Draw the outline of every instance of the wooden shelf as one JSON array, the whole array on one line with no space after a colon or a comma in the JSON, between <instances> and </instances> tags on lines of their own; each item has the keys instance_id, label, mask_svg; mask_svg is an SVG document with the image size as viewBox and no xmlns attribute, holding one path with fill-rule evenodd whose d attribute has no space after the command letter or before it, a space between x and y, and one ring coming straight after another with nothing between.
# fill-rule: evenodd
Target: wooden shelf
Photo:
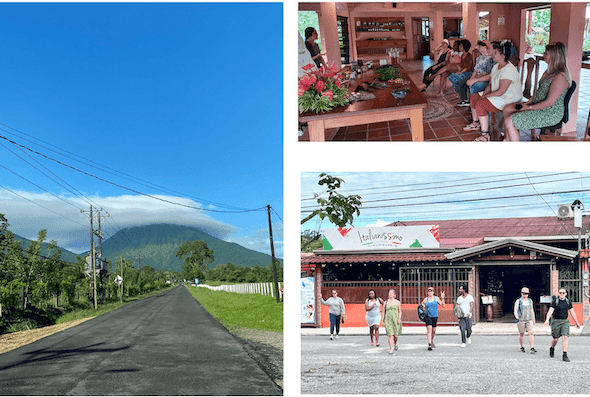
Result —
<instances>
[{"instance_id":1,"label":"wooden shelf","mask_svg":"<svg viewBox=\"0 0 590 397\"><path fill-rule=\"evenodd\" d=\"M400 59L407 59L407 41L405 37L405 18L401 17L363 17L361 18L356 18L354 22L355 29L356 49L358 59L381 59L388 56L387 50L390 48L395 48L403 50L400 54Z\"/></svg>"}]
</instances>

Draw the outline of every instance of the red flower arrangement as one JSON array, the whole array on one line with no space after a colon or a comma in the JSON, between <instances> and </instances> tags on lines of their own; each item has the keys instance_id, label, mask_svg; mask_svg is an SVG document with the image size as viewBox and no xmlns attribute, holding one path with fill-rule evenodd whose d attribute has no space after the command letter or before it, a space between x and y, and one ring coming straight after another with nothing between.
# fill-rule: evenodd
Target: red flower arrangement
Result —
<instances>
[{"instance_id":1,"label":"red flower arrangement","mask_svg":"<svg viewBox=\"0 0 590 397\"><path fill-rule=\"evenodd\" d=\"M299 79L298 97L299 95L298 105L300 113L311 111L318 113L329 111L336 107L345 105L348 101L346 98L346 89L342 83L344 76L340 74L340 71L336 69L334 64L329 68L324 67L315 71L310 70L314 66L310 64L302 68L308 73Z\"/></svg>"}]
</instances>

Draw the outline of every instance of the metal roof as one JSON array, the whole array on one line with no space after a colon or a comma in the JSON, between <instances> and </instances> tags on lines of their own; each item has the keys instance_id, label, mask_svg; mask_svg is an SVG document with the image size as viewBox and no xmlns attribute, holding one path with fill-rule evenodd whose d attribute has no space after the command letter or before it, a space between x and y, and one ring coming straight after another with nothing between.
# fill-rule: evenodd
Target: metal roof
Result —
<instances>
[{"instance_id":1,"label":"metal roof","mask_svg":"<svg viewBox=\"0 0 590 397\"><path fill-rule=\"evenodd\" d=\"M508 246L512 246L529 249L529 250L560 257L574 258L578 255L577 251L568 250L531 242L519 239L508 238L506 239L494 241L473 247L456 251L445 255L447 259L452 261L461 259Z\"/></svg>"},{"instance_id":2,"label":"metal roof","mask_svg":"<svg viewBox=\"0 0 590 397\"><path fill-rule=\"evenodd\" d=\"M427 225L438 224L440 237L441 246L447 245L446 240L459 239L479 239L498 237L530 237L543 236L554 240L560 237L564 239L577 239L578 231L574 226L573 222L573 218L558 218L555 216L549 217L508 218L488 219L439 220L419 221L412 221L394 222L387 226L398 226ZM583 225L586 225L586 230L590 217L584 215L583 220Z\"/></svg>"}]
</instances>

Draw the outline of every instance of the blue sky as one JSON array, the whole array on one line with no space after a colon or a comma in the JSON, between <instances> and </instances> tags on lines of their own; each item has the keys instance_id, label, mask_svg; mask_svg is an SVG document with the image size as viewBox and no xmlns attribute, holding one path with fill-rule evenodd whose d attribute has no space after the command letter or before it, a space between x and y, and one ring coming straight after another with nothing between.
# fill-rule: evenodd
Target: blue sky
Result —
<instances>
[{"instance_id":1,"label":"blue sky","mask_svg":"<svg viewBox=\"0 0 590 397\"><path fill-rule=\"evenodd\" d=\"M283 218L282 190L283 86L283 4L214 3L186 4L43 4L0 4L0 84L0 134L57 160L126 187L191 207L221 210L257 209L269 204ZM269 254L267 212L215 213L167 204L98 180L29 152L34 161L8 141L0 138L0 166L0 190L0 213L6 213L13 232L33 239L41 228L48 228L48 239L57 239L61 246L78 252L88 248L88 222L77 207L88 209L88 204L17 157L14 152L48 174L35 160L111 214L106 235L124 227L159 222L179 223L199 227L213 235ZM282 221L273 213L276 256L282 257ZM89 167L88 160L110 167L109 173ZM73 159L51 151L57 148L70 152ZM124 179L117 170L144 181ZM168 189L164 191L145 185L145 181ZM85 165L74 160L83 155Z\"/></svg>"},{"instance_id":2,"label":"blue sky","mask_svg":"<svg viewBox=\"0 0 590 397\"><path fill-rule=\"evenodd\" d=\"M360 227L373 226L382 226L398 221L461 219L481 219L519 217L556 216L558 204L570 204L578 198L584 205L586 210L590 210L590 172L557 171L535 172L512 171L504 172L326 172L330 175L342 178L346 183L337 191L346 196L356 194L362 197L361 215L355 219L354 226ZM317 186L319 172L307 172L301 174L301 198L302 218L317 206L317 196L327 198L324 186ZM321 221L316 217L301 226L301 230L317 230L336 227L327 220Z\"/></svg>"}]
</instances>

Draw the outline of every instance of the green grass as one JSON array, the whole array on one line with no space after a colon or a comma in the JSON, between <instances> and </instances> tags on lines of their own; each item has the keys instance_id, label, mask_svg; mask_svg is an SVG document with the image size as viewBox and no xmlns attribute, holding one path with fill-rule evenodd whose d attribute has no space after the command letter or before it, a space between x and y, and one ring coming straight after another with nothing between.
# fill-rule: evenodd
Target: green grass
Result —
<instances>
[{"instance_id":1,"label":"green grass","mask_svg":"<svg viewBox=\"0 0 590 397\"><path fill-rule=\"evenodd\" d=\"M83 308L70 311L61 316L56 320L56 324L59 324L80 319L91 317L95 317L117 309L135 301L141 300L161 293L173 287L169 287L132 297L124 297L122 305L119 300L114 302L99 304L96 311L92 305L88 308Z\"/></svg>"},{"instance_id":2,"label":"green grass","mask_svg":"<svg viewBox=\"0 0 590 397\"><path fill-rule=\"evenodd\" d=\"M254 294L243 294L221 291L213 291L206 288L202 288L187 286L189 291L207 311L227 328L231 331L241 328L245 328L283 332L283 302L277 303L276 298Z\"/></svg>"}]
</instances>

